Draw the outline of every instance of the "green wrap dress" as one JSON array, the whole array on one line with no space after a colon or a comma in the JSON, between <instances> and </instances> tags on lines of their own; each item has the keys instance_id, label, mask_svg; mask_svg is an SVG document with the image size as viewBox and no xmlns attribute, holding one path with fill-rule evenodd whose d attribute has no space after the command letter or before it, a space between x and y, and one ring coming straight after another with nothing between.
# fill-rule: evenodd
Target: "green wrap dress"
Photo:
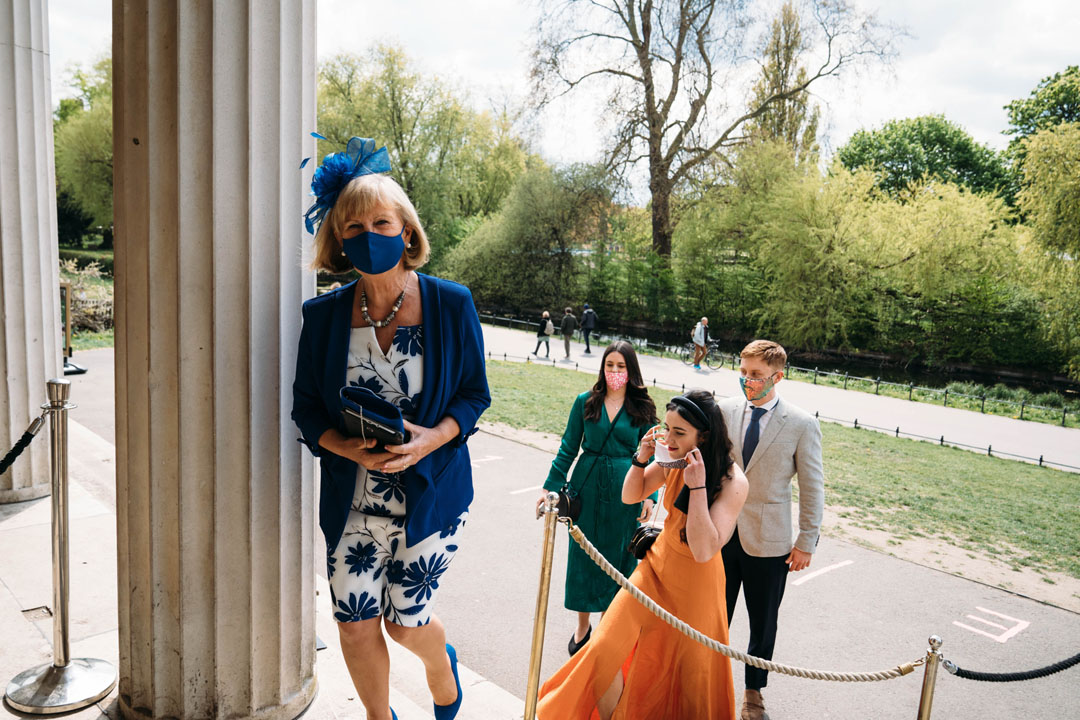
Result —
<instances>
[{"instance_id":1,"label":"green wrap dress","mask_svg":"<svg viewBox=\"0 0 1080 720\"><path fill-rule=\"evenodd\" d=\"M582 511L577 523L585 534L607 559L627 577L634 571L638 561L626 548L637 527L636 519L641 513L641 504L626 505L620 500L623 481L640 442L650 425L635 427L629 415L622 409L616 416L613 427L604 408L598 421L586 421L584 416L585 404L590 392L584 392L574 401L560 447L544 486L545 490L558 491L563 487L572 463L578 458L569 483L582 499ZM620 588L573 542L569 542L564 605L568 610L582 612L604 612Z\"/></svg>"}]
</instances>

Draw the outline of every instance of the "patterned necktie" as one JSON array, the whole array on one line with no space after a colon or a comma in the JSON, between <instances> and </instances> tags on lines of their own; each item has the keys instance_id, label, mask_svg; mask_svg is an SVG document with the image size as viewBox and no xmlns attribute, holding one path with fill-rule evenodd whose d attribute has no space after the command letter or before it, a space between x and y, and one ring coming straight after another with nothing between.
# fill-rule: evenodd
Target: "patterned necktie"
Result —
<instances>
[{"instance_id":1,"label":"patterned necktie","mask_svg":"<svg viewBox=\"0 0 1080 720\"><path fill-rule=\"evenodd\" d=\"M745 470L751 459L759 441L760 431L760 421L767 411L765 408L756 407L752 409L752 414L749 426L746 432L742 449L743 469Z\"/></svg>"}]
</instances>

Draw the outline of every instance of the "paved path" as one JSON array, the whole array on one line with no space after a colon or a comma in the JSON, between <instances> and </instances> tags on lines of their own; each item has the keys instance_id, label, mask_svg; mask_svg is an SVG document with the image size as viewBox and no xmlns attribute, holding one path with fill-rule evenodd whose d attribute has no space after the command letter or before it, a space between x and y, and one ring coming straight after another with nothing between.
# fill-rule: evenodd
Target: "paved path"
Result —
<instances>
[{"instance_id":1,"label":"paved path","mask_svg":"<svg viewBox=\"0 0 1080 720\"><path fill-rule=\"evenodd\" d=\"M986 449L1035 458L1043 455L1046 461L1080 468L1080 429L1063 427L888 397L795 381L784 381L779 390L784 397L807 410L851 424L856 419L861 423L934 438L944 436L946 440ZM695 370L676 359L641 355L639 359L645 380L676 387L701 387L725 396L739 394L738 373L730 370ZM496 359L505 354L522 358L535 348L535 333L483 325L486 348ZM557 367L575 367L597 373L604 346L593 345L593 355L584 355L584 343L571 342L571 362L564 362L563 339L554 336L551 341L551 355Z\"/></svg>"},{"instance_id":2,"label":"paved path","mask_svg":"<svg viewBox=\"0 0 1080 720\"><path fill-rule=\"evenodd\" d=\"M792 579L784 601L776 660L821 670L877 670L922 656L928 634L942 634L946 656L971 669L998 671L1027 669L1073 655L1080 646L1080 615L830 538L826 532L810 571ZM520 717L539 567L541 525L532 519L532 507L551 461L552 453L482 432L472 439L476 495L462 548L445 580L439 611L460 654L467 678L467 701L462 719ZM91 373L76 379L73 395L80 408L72 412L72 628L75 654L116 659L115 509L111 350L80 353ZM48 499L0 507L0 669L0 680L50 657L49 623L25 612L51 602L48 569ZM918 704L920 674L884 683L836 684L774 676L766 693L772 718L911 718ZM940 673L934 717L1064 717L1075 709L1077 668L1033 683L996 685L968 682ZM344 670L326 603L323 555L316 547L318 633L331 647L317 655L321 692L308 717L363 716ZM567 538L561 531L557 545L542 677L549 677L563 661L574 618L561 608ZM402 719L431 717L420 666L408 653L394 649L393 699ZM671 372L675 380L728 391L737 386L732 372L696 373L675 361L644 358L645 374ZM492 352L517 352L525 334L487 329ZM939 411L944 409L830 389L807 387L858 401L887 401L905 409ZM732 645L745 649L747 620L740 605L732 629ZM116 716L113 697L77 717ZM580 357L580 348L574 351L584 366L595 368L599 358ZM1046 426L1005 420L1015 426L1046 430ZM982 418L978 415L950 409L950 416ZM783 385L792 399L801 383ZM741 691L742 671L736 666L736 686Z\"/></svg>"}]
</instances>

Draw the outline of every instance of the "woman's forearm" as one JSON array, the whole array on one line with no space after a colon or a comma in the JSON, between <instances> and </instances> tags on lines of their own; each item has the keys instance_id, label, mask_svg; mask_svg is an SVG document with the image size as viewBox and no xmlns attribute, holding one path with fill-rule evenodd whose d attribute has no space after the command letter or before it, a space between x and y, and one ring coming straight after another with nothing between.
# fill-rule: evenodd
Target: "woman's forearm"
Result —
<instances>
[{"instance_id":1,"label":"woman's forearm","mask_svg":"<svg viewBox=\"0 0 1080 720\"><path fill-rule=\"evenodd\" d=\"M624 504L634 504L640 502L644 493L644 469L633 465L631 465L624 479L621 495L621 499Z\"/></svg>"},{"instance_id":2,"label":"woman's forearm","mask_svg":"<svg viewBox=\"0 0 1080 720\"><path fill-rule=\"evenodd\" d=\"M686 539L696 562L706 562L712 559L720 549L720 537L709 513L707 489L690 490L686 528Z\"/></svg>"},{"instance_id":3,"label":"woman's forearm","mask_svg":"<svg viewBox=\"0 0 1080 720\"><path fill-rule=\"evenodd\" d=\"M341 442L344 440L344 436L335 428L328 428L318 439L318 445L332 453L340 455L339 451Z\"/></svg>"}]
</instances>

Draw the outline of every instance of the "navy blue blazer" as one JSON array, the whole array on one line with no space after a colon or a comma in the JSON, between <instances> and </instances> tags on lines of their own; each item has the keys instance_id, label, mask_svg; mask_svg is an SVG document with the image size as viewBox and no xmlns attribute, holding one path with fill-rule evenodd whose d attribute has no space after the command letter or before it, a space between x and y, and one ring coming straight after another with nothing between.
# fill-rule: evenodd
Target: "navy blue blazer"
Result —
<instances>
[{"instance_id":1,"label":"navy blue blazer","mask_svg":"<svg viewBox=\"0 0 1080 720\"><path fill-rule=\"evenodd\" d=\"M465 440L476 431L477 420L490 403L485 367L482 331L470 291L459 284L418 273L423 317L423 388L415 421L419 425L432 428L448 415L456 420L462 433L405 471L406 525L407 545L412 545L449 525L473 500L471 464ZM318 440L330 427L343 431L339 391L346 383L346 367L356 281L305 302L294 384L292 415L304 442L321 463L320 525L329 547L335 548L345 528L354 493L358 464L318 446Z\"/></svg>"}]
</instances>

